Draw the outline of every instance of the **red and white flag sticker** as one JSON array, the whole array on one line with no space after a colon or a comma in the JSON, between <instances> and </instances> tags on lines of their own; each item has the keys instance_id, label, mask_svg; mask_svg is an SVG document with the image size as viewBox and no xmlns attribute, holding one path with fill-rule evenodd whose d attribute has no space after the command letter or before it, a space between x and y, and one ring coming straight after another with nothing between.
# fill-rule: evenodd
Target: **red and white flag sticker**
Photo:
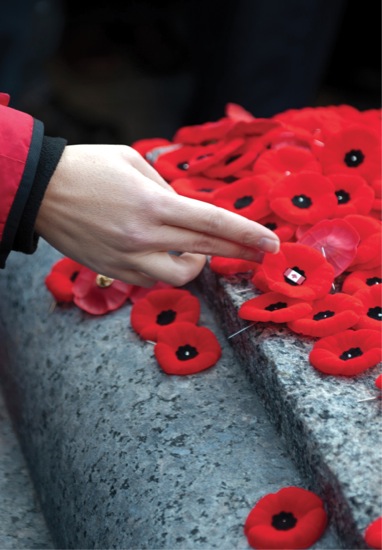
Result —
<instances>
[{"instance_id":1,"label":"red and white flag sticker","mask_svg":"<svg viewBox=\"0 0 382 550\"><path fill-rule=\"evenodd\" d=\"M289 268L284 272L284 276L295 284L300 285L306 280L306 277L305 277L298 272L291 268Z\"/></svg>"}]
</instances>

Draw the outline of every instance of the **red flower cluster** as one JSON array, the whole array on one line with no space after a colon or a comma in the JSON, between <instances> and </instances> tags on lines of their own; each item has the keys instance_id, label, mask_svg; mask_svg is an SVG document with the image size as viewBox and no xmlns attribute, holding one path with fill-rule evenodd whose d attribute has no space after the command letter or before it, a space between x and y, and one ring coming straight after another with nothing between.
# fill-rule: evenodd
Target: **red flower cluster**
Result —
<instances>
[{"instance_id":1,"label":"red flower cluster","mask_svg":"<svg viewBox=\"0 0 382 550\"><path fill-rule=\"evenodd\" d=\"M221 348L217 339L211 330L205 327L196 326L200 315L200 301L188 291L183 289L172 288L170 289L159 289L152 291L133 305L130 318L132 328L144 339L156 342L154 353L161 368L168 374L184 375L193 374L211 367L217 362L221 355Z\"/></svg>"},{"instance_id":2,"label":"red flower cluster","mask_svg":"<svg viewBox=\"0 0 382 550\"><path fill-rule=\"evenodd\" d=\"M367 343L375 340L375 331L380 331L382 317L380 288L381 251L381 140L380 131L381 109L361 111L347 105L288 110L269 119L257 119L238 105L228 104L224 115L219 121L179 128L172 141L142 140L133 145L180 194L215 204L262 224L278 234L282 242L279 254L266 255L256 263L218 257L210 258L210 269L222 275L252 272L252 281L262 295L243 304L239 310L239 317L256 322L288 323L290 330L325 341L314 344L310 359L313 366L329 374L346 374L360 372L380 362L381 346L373 347L371 355ZM326 349L326 365L322 366L320 345ZM354 358L347 350L360 347L360 353ZM368 284L376 287L361 291ZM341 336L347 330L346 342ZM347 349L338 348L340 341ZM361 343L359 330L364 337Z\"/></svg>"}]
</instances>

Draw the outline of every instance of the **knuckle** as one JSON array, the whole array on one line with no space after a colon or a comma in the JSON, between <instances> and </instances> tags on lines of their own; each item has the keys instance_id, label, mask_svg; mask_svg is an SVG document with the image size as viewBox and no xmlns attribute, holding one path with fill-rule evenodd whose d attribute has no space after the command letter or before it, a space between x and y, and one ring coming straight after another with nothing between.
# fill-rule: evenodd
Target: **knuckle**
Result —
<instances>
[{"instance_id":1,"label":"knuckle","mask_svg":"<svg viewBox=\"0 0 382 550\"><path fill-rule=\"evenodd\" d=\"M206 213L205 221L206 225L207 231L212 233L218 235L222 232L223 222L221 212L221 208L216 207L212 209L208 209L208 213Z\"/></svg>"}]
</instances>

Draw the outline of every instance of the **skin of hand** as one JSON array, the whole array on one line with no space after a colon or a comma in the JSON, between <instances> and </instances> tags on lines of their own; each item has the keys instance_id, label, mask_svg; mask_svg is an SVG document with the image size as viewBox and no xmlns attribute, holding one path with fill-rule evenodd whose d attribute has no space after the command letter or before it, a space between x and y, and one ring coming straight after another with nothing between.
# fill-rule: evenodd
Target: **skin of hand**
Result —
<instances>
[{"instance_id":1,"label":"skin of hand","mask_svg":"<svg viewBox=\"0 0 382 550\"><path fill-rule=\"evenodd\" d=\"M159 280L175 286L182 286L196 277L203 268L208 254L258 261L263 252L277 253L280 241L272 231L246 218L213 205L178 195L142 156L129 146L121 145L72 145L66 147L48 186L38 213L35 228L36 232L61 253L77 261L98 273L132 284L149 287ZM179 255L170 254L169 251L180 251Z\"/></svg>"}]
</instances>

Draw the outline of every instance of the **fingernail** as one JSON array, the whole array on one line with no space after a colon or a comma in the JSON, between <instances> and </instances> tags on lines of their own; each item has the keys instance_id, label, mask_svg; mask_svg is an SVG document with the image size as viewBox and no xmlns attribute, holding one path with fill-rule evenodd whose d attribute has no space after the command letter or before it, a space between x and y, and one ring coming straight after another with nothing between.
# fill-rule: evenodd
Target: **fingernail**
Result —
<instances>
[{"instance_id":1,"label":"fingernail","mask_svg":"<svg viewBox=\"0 0 382 550\"><path fill-rule=\"evenodd\" d=\"M258 247L265 252L275 253L279 251L279 242L278 240L265 237L264 237L260 239L258 243Z\"/></svg>"}]
</instances>

